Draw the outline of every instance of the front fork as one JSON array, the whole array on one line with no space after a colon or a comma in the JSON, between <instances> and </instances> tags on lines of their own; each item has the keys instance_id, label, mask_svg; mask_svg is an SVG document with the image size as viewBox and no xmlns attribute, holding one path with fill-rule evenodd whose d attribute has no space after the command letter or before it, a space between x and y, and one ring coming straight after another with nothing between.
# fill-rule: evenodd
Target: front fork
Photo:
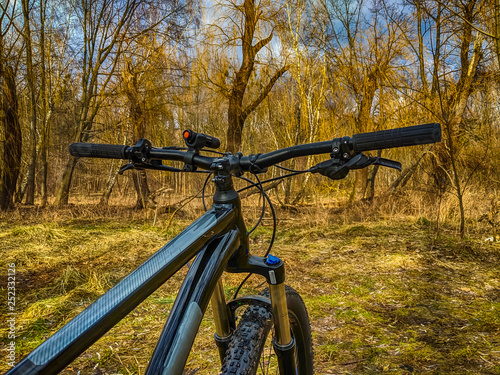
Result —
<instances>
[{"instance_id":1,"label":"front fork","mask_svg":"<svg viewBox=\"0 0 500 375\"><path fill-rule=\"evenodd\" d=\"M222 280L219 278L211 298L211 302L215 325L216 332L214 338L216 342L218 349L221 362L222 363L231 338L231 324L228 307L225 300Z\"/></svg>"},{"instance_id":2,"label":"front fork","mask_svg":"<svg viewBox=\"0 0 500 375\"><path fill-rule=\"evenodd\" d=\"M296 374L295 340L291 332L287 304L285 284L283 282L279 284L269 284L274 324L275 328L275 338L273 341L273 347L278 359L279 370L281 375L289 375Z\"/></svg>"},{"instance_id":3,"label":"front fork","mask_svg":"<svg viewBox=\"0 0 500 375\"><path fill-rule=\"evenodd\" d=\"M278 360L279 370L282 375L296 374L295 341L291 332L287 305L286 292L284 280L284 267L282 261L274 257L271 265L268 259L249 255L246 262L240 263L236 270L228 266L228 272L252 272L260 274L267 279L269 287L271 299L271 306L275 330L275 335L273 340L273 344ZM231 310L226 303L224 294L222 281L219 279L211 298L212 307L216 329L215 340L217 344L221 361L222 363L231 338L231 329L234 325ZM252 298L247 297L244 300L251 304ZM262 302L259 297L254 297L257 301Z\"/></svg>"}]
</instances>

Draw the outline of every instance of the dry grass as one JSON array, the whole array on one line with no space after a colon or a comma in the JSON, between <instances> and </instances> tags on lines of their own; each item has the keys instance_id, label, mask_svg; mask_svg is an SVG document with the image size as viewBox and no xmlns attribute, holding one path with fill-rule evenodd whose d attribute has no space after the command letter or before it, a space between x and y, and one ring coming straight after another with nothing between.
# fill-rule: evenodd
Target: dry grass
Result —
<instances>
[{"instance_id":1,"label":"dry grass","mask_svg":"<svg viewBox=\"0 0 500 375\"><path fill-rule=\"evenodd\" d=\"M315 361L318 374L422 373L439 374L500 374L500 246L495 242L485 242L489 227L476 224L466 240L457 241L453 227L441 224L436 235L434 218L412 216L412 212L389 210L387 201L369 210L367 205L358 205L347 211L327 202L316 206L280 211L280 234L273 252L285 260L287 267L287 282L302 294L310 313L315 344ZM23 208L0 219L1 254L5 265L15 261L17 268L18 356L22 357L142 262L199 214L199 205L186 206L182 217L177 217L165 231L170 215L164 212L139 212L121 208L98 209L80 204L66 210L46 211ZM151 296L64 371L69 374L143 374L157 338L168 315L185 270L181 271ZM219 363L212 339L214 329L209 311L201 327L187 367L199 374L216 374ZM251 242L255 253L264 252L271 233L271 227L267 225L257 229ZM226 295L233 293L242 275L226 275ZM248 291L258 290L261 280L254 276L248 284ZM1 304L1 320L6 321L6 305ZM3 346L8 341L2 324ZM250 217L258 213L249 207ZM5 276L1 283L5 295Z\"/></svg>"}]
</instances>

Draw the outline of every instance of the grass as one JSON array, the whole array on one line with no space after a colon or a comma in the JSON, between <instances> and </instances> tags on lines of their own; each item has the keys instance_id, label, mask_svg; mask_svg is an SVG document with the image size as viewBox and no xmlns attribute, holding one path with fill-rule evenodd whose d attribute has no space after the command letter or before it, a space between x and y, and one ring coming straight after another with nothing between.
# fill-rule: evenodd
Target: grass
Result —
<instances>
[{"instance_id":1,"label":"grass","mask_svg":"<svg viewBox=\"0 0 500 375\"><path fill-rule=\"evenodd\" d=\"M483 233L471 233L467 240L459 240L441 224L439 235L433 234L431 221L409 216L389 219L380 216L351 222L323 214L317 215L302 211L297 213L281 212L282 222L273 253L284 259L287 270L287 283L299 291L309 310L314 338L316 373L321 374L500 374L500 245L495 242L485 242ZM1 256L4 263L2 294L6 296L7 264L16 263L17 358L21 358L145 260L190 222L190 216L172 222L166 232L164 225L170 217L160 217L154 222L132 214L121 220L128 212L86 216L85 209L79 208L80 218L68 213L35 217L19 213L0 221ZM100 374L142 374L173 303L186 269L182 270L147 299L67 368L63 373ZM187 367L200 374L216 374L220 362L212 341L214 327L209 310L204 318ZM271 235L271 227L265 226L256 230L251 241L253 252L264 253ZM225 292L229 298L243 275L225 275ZM253 275L244 291L254 292L260 289L261 280ZM2 324L0 334L4 347L8 344L7 324ZM2 323L7 320L7 305L2 303L0 310ZM4 371L9 367L2 360L0 370Z\"/></svg>"}]
</instances>

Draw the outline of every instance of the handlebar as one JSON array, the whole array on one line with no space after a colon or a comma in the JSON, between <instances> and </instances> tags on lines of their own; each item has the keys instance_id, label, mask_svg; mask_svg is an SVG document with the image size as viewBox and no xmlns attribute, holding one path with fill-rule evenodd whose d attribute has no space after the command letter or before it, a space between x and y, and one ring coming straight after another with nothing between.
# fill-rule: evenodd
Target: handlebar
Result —
<instances>
[{"instance_id":1,"label":"handlebar","mask_svg":"<svg viewBox=\"0 0 500 375\"><path fill-rule=\"evenodd\" d=\"M122 145L96 144L80 142L81 143L74 143L70 145L69 150L71 155L79 157L109 158L114 159L127 159L126 151L129 146Z\"/></svg>"},{"instance_id":2,"label":"handlebar","mask_svg":"<svg viewBox=\"0 0 500 375\"><path fill-rule=\"evenodd\" d=\"M357 134L352 137L352 142L354 151L358 152L383 149L425 144L439 142L441 139L441 128L439 123L430 123L429 124L419 125L401 128Z\"/></svg>"},{"instance_id":3,"label":"handlebar","mask_svg":"<svg viewBox=\"0 0 500 375\"><path fill-rule=\"evenodd\" d=\"M333 140L299 145L278 150L267 153L247 156L233 155L233 159L237 158L238 167L243 171L258 171L295 157L331 153L334 144L341 144L351 152L359 153L363 151L434 143L441 141L441 128L438 122L416 126L358 134L352 137L337 138ZM209 170L213 162L221 157L211 157L199 155L197 152L183 151L176 148L154 148L147 140L141 140L141 151L135 146L112 145L104 144L74 143L69 146L70 154L76 157L110 158L115 159L127 159L137 162L144 162L148 160L165 160L186 162L188 157L190 163L199 168Z\"/></svg>"}]
</instances>

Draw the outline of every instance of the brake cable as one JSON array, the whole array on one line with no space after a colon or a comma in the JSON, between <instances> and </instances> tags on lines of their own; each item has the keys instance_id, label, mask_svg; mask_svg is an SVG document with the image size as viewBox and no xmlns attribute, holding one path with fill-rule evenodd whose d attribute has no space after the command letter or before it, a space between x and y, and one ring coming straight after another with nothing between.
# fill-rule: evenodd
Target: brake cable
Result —
<instances>
[{"instance_id":1,"label":"brake cable","mask_svg":"<svg viewBox=\"0 0 500 375\"><path fill-rule=\"evenodd\" d=\"M265 204L266 200L263 195L262 193L264 192L263 188L262 183L257 175L255 175L256 178L258 182L254 183L253 181L242 176L237 176L241 179L247 182L252 183L252 185L257 187L260 190L262 197L263 202L260 216L257 222L254 226L250 231L247 231L246 235L249 236L258 226L261 222L265 213Z\"/></svg>"},{"instance_id":2,"label":"brake cable","mask_svg":"<svg viewBox=\"0 0 500 375\"><path fill-rule=\"evenodd\" d=\"M274 167L290 172L307 172L310 170L297 170L285 167L278 164L275 164Z\"/></svg>"},{"instance_id":3,"label":"brake cable","mask_svg":"<svg viewBox=\"0 0 500 375\"><path fill-rule=\"evenodd\" d=\"M210 172L207 177L202 188L202 200L203 206L205 211L207 211L207 209L205 201L205 190L207 186L211 176L213 173L214 172Z\"/></svg>"},{"instance_id":4,"label":"brake cable","mask_svg":"<svg viewBox=\"0 0 500 375\"><path fill-rule=\"evenodd\" d=\"M263 184L298 175L311 171L309 170L294 170L278 165L274 165L278 168L291 172L287 174L262 181L261 181L256 173L254 175L258 182L253 181L248 178L241 176L234 176L245 181L250 184L236 192L240 193L252 187L257 187L261 193L263 201L261 213L259 219L252 229L245 234L249 236L261 223L265 214L266 204L266 200L268 203L270 208L273 221L273 229L271 239L268 247L263 257L267 257L271 251L276 237L277 225L276 213L272 202L269 196L265 191L263 187ZM207 209L205 199L205 191L211 176L214 172L210 172L205 180L202 190L202 201L205 212ZM254 273L249 273L241 282L237 288L232 298L235 299L243 286ZM203 150L214 153L218 153L217 151L207 150Z\"/></svg>"},{"instance_id":5,"label":"brake cable","mask_svg":"<svg viewBox=\"0 0 500 375\"><path fill-rule=\"evenodd\" d=\"M285 175L279 176L265 180L261 182L263 184L275 181L289 177L295 176L298 175L305 173L310 172L310 170L304 170L302 171L298 171L291 173ZM252 183L254 184L245 187L237 191L239 193L253 187L255 187L259 184L257 183Z\"/></svg>"},{"instance_id":6,"label":"brake cable","mask_svg":"<svg viewBox=\"0 0 500 375\"><path fill-rule=\"evenodd\" d=\"M268 202L271 209L273 221L273 230L272 235L269 246L265 254L264 253L264 257L268 256L273 246L275 240L276 234L277 223L276 216L273 204L269 197L265 191L262 191L263 196ZM254 273L249 273L242 281L236 290L233 296L233 299L236 299L238 294L243 286L253 274Z\"/></svg>"},{"instance_id":7,"label":"brake cable","mask_svg":"<svg viewBox=\"0 0 500 375\"><path fill-rule=\"evenodd\" d=\"M250 180L244 177L240 176L238 177L248 182L252 182L252 184L242 189L238 190L238 193L252 187L258 187L261 192L264 203L267 199L271 212L273 221L273 229L271 239L267 250L264 255L264 258L268 256L273 246L276 237L277 225L276 213L272 202L269 196L263 188L262 184L267 182L270 180L260 181L257 175L254 176L258 179L258 183L254 183ZM233 299L236 299L238 294L243 286L247 281L254 273L249 273L242 281L236 290L233 296ZM247 234L249 234L260 224L264 214L264 209L259 220L252 230ZM281 176L279 177L284 178L295 174L288 174L290 175ZM305 171L300 173L305 173Z\"/></svg>"}]
</instances>

